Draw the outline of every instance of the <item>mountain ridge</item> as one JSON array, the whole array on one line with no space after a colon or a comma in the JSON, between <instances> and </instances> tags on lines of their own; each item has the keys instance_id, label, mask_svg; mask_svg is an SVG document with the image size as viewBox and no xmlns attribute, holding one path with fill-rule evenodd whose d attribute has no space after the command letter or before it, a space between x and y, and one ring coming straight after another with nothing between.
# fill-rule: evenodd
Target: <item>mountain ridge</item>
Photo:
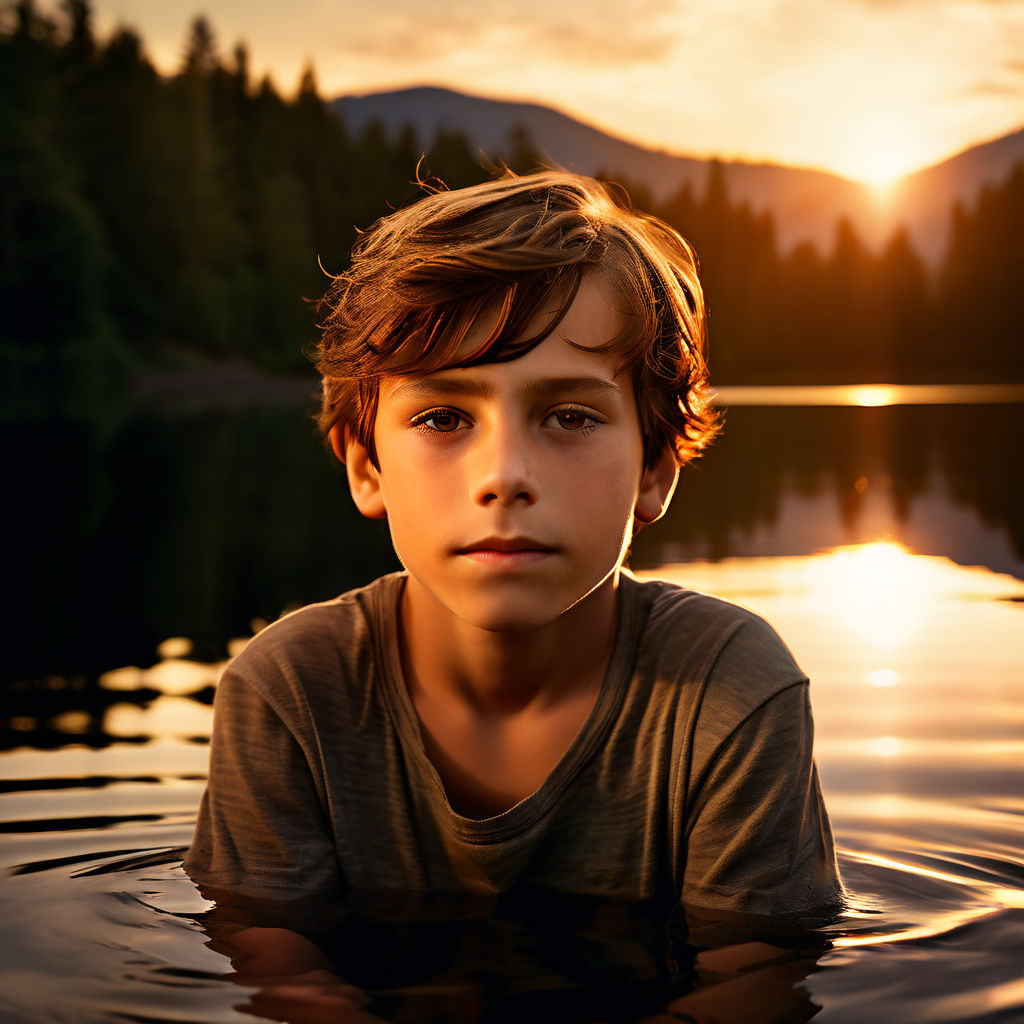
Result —
<instances>
[{"instance_id":1,"label":"mountain ridge","mask_svg":"<svg viewBox=\"0 0 1024 1024\"><path fill-rule=\"evenodd\" d=\"M877 252L901 225L905 226L912 243L929 266L935 268L945 252L953 203L971 202L983 186L1001 181L1024 156L1024 129L977 145L902 178L886 191L826 171L760 161L695 157L633 143L544 104L474 95L436 86L418 86L396 90L341 96L329 103L355 132L377 119L390 135L410 123L425 147L440 129L459 131L491 158L507 150L511 131L523 127L536 147L556 164L586 174L610 174L647 188L655 201L661 203L686 184L699 192L704 189L712 162L720 163L733 202L747 202L756 213L772 212L780 246L785 252L806 241L829 252L839 219L848 219L867 246Z\"/></svg>"}]
</instances>

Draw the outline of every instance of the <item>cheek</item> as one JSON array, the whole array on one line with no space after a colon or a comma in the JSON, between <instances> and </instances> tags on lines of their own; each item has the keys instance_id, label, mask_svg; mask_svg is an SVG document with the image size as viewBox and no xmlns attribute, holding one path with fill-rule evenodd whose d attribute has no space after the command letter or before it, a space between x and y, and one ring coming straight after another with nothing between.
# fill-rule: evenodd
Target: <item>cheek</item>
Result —
<instances>
[{"instance_id":1,"label":"cheek","mask_svg":"<svg viewBox=\"0 0 1024 1024\"><path fill-rule=\"evenodd\" d=\"M449 521L457 503L455 497L458 487L457 475L450 466L443 467L433 460L423 458L421 454L413 453L406 458L383 463L384 470L381 476L381 492L394 539L415 543L417 535L427 535L436 524Z\"/></svg>"},{"instance_id":2,"label":"cheek","mask_svg":"<svg viewBox=\"0 0 1024 1024\"><path fill-rule=\"evenodd\" d=\"M600 501L613 504L629 499L638 492L641 473L641 458L624 444L621 448L596 454L593 458L582 460L571 470L574 480L573 486L585 488L590 495L600 495Z\"/></svg>"},{"instance_id":3,"label":"cheek","mask_svg":"<svg viewBox=\"0 0 1024 1024\"><path fill-rule=\"evenodd\" d=\"M635 462L628 459L602 460L593 466L581 467L562 474L557 482L567 508L571 508L581 530L591 532L588 527L611 538L632 521L632 516L638 494L638 475Z\"/></svg>"}]
</instances>

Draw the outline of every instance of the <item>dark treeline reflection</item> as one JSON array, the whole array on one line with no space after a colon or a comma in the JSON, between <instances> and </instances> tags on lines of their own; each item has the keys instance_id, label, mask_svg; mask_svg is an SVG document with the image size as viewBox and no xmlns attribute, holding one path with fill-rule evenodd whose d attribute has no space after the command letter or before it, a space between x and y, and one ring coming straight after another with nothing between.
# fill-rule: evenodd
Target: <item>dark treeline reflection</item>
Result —
<instances>
[{"instance_id":1,"label":"dark treeline reflection","mask_svg":"<svg viewBox=\"0 0 1024 1024\"><path fill-rule=\"evenodd\" d=\"M308 298L320 295L326 282L316 260L333 273L343 269L356 231L418 192L411 183L420 154L428 154L421 171L459 187L488 176L468 140L452 132L421 140L410 128L391 140L377 123L356 135L321 101L312 69L305 72L295 95L284 99L270 80L252 81L244 44L223 57L208 21L197 18L186 35L181 70L166 79L155 72L136 33L122 27L105 41L94 37L88 0L69 0L55 24L24 0L0 16L0 235L4 250L0 282L0 363L4 417L22 421L57 415L79 419L104 408L138 370L235 359L273 371L298 368L316 334ZM803 245L790 254L779 253L772 218L729 200L719 167L699 195L686 186L664 203L654 204L639 185L629 187L638 205L660 214L694 242L700 254L711 314L712 366L717 383L1024 380L1024 306L1016 299L1024 235L1024 170L1020 166L1002 184L986 189L972 206L952 209L952 244L937 274L930 277L901 230L878 255L868 251L847 223L839 223L830 252ZM538 162L527 137L520 131L492 158L524 171Z\"/></svg>"},{"instance_id":2,"label":"dark treeline reflection","mask_svg":"<svg viewBox=\"0 0 1024 1024\"><path fill-rule=\"evenodd\" d=\"M939 406L730 408L725 414L726 430L703 459L682 472L676 495L664 520L654 529L641 534L633 546L633 564L648 565L697 554L715 559L737 554L809 554L826 546L858 541L862 515L880 489L891 512L896 540L915 499L931 497L935 511L926 536L911 538L913 546L928 546L922 553L947 555L967 564L984 564L999 571L1012 571L1024 556L1024 474L1012 454L1024 440L1024 407L1017 405L967 406ZM835 507L840 533L827 537L812 532L810 523L782 524L781 501L791 498L826 499L814 518L821 520L828 505ZM1008 547L1001 565L953 520L956 504L975 511L980 524L1004 529ZM740 551L741 541L763 527L776 535L769 550Z\"/></svg>"},{"instance_id":3,"label":"dark treeline reflection","mask_svg":"<svg viewBox=\"0 0 1024 1024\"><path fill-rule=\"evenodd\" d=\"M229 413L222 410L161 417L140 413L102 434L53 426L2 434L0 461L9 496L4 527L5 678L98 673L123 664L152 664L156 645L169 636L189 636L202 656L220 656L229 637L249 635L253 618L273 619L294 605L328 598L397 567L383 526L360 518L350 500L344 474L318 442L309 410L289 404ZM976 511L976 519L1005 531L1007 558L1024 558L1024 474L1004 453L1017 449L1024 434L1024 406L730 409L726 433L701 462L685 470L667 519L639 536L633 560L638 567L681 555L800 554L853 540L860 512L881 486L898 522L915 498L940 492L929 552L1002 569L950 515L956 502ZM811 498L840 511L831 534L804 535L801 523L788 522L783 505L795 496ZM767 532L769 548L748 551L743 541L759 528Z\"/></svg>"},{"instance_id":4,"label":"dark treeline reflection","mask_svg":"<svg viewBox=\"0 0 1024 1024\"><path fill-rule=\"evenodd\" d=\"M328 598L397 566L383 528L360 517L349 498L344 473L318 442L312 420L302 410L270 408L239 415L208 413L175 419L131 418L104 444L83 433L54 428L36 433L29 446L10 434L4 439L3 474L23 500L11 504L4 530L8 652L3 671L9 676L52 672L87 673L129 663L152 664L155 645L171 634L195 640L199 656L219 656L227 638L250 635L254 617L272 621L294 603Z\"/></svg>"}]
</instances>

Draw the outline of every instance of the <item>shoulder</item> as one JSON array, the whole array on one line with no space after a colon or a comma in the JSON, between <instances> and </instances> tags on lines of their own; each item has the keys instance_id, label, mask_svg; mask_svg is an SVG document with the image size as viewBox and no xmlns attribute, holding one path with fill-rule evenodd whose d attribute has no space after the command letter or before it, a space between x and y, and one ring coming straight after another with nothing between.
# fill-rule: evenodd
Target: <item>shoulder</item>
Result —
<instances>
[{"instance_id":1,"label":"shoulder","mask_svg":"<svg viewBox=\"0 0 1024 1024\"><path fill-rule=\"evenodd\" d=\"M648 627L658 628L698 630L731 631L750 619L760 620L757 614L739 605L715 596L687 588L667 580L636 577L630 574L624 577L624 583L639 595L639 600L647 609Z\"/></svg>"},{"instance_id":2,"label":"shoulder","mask_svg":"<svg viewBox=\"0 0 1024 1024\"><path fill-rule=\"evenodd\" d=\"M775 629L758 613L726 600L660 580L639 580L629 576L627 585L635 589L635 598L646 611L645 623L640 641L640 659L657 666L658 674L672 674L681 665L693 681L702 683L703 699L731 709L738 717L755 709L786 689L806 684L808 679Z\"/></svg>"},{"instance_id":3,"label":"shoulder","mask_svg":"<svg viewBox=\"0 0 1024 1024\"><path fill-rule=\"evenodd\" d=\"M393 614L404 575L395 573L329 600L309 605L288 613L256 635L229 664L224 674L224 681L242 681L272 703L286 690L311 690L323 686L336 686L344 678L367 678L375 657L376 638L380 634L383 618Z\"/></svg>"}]
</instances>

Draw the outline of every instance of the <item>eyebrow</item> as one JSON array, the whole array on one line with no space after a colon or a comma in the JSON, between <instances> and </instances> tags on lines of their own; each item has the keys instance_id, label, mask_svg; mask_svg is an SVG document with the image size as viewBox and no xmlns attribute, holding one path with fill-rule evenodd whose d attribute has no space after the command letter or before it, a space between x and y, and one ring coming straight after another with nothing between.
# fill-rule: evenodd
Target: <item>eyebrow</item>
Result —
<instances>
[{"instance_id":1,"label":"eyebrow","mask_svg":"<svg viewBox=\"0 0 1024 1024\"><path fill-rule=\"evenodd\" d=\"M428 399L466 397L485 398L493 397L494 388L486 381L470 378L412 378L397 385L392 396L403 399L422 398ZM529 398L545 398L557 393L574 392L585 392L612 397L622 396L622 389L614 382L602 377L572 377L542 378L529 381L521 391Z\"/></svg>"}]
</instances>

